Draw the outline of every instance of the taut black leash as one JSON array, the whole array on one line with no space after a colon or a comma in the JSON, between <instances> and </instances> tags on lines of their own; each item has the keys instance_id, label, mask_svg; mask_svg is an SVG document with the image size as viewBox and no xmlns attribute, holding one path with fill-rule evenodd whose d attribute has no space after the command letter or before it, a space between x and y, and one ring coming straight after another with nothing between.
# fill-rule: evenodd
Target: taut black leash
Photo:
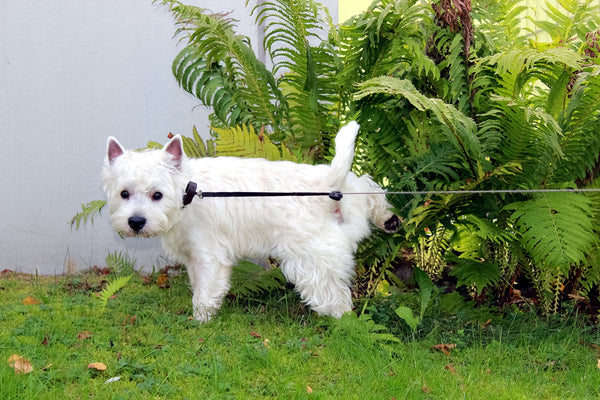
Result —
<instances>
[{"instance_id":1,"label":"taut black leash","mask_svg":"<svg viewBox=\"0 0 600 400\"><path fill-rule=\"evenodd\" d=\"M191 180L186 187L183 199L183 205L185 206L191 203L194 197L197 196L201 198L212 197L278 197L301 196L327 196L331 199L337 201L342 200L343 195L340 191L325 192L211 192L197 191L197 184Z\"/></svg>"}]
</instances>

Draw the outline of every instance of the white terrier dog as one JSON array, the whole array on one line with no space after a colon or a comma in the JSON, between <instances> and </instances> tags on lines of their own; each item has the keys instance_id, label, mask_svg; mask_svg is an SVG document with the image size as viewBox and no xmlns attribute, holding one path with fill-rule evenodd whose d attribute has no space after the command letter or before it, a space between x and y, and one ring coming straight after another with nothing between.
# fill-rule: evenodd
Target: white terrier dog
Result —
<instances>
[{"instance_id":1,"label":"white terrier dog","mask_svg":"<svg viewBox=\"0 0 600 400\"><path fill-rule=\"evenodd\" d=\"M186 265L193 293L194 318L207 322L218 309L229 289L232 267L243 259L262 259L272 256L280 261L282 271L287 280L293 284L303 300L317 313L338 318L352 309L350 285L354 272L354 255L359 241L369 235L372 224L389 232L397 231L399 220L391 211L383 190L367 176L359 177L349 171L353 160L355 140L359 127L356 122L351 122L340 130L336 138L336 153L331 165L310 165L260 159L243 159L232 157L211 157L190 160L184 155L181 137L175 135L162 150L126 151L115 138L108 138L107 153L102 178L115 230L127 236L149 237L159 235L169 256ZM345 195L339 202L325 196L303 197L285 197L203 198L183 207L183 195L188 181L196 181L201 191L252 191L279 192L284 191L367 192L371 194Z\"/></svg>"}]
</instances>

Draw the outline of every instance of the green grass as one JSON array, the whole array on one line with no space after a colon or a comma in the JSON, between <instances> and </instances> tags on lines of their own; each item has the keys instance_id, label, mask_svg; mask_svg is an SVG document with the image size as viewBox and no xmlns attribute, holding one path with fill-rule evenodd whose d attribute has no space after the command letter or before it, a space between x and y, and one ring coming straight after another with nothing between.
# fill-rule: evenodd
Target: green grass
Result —
<instances>
[{"instance_id":1,"label":"green grass","mask_svg":"<svg viewBox=\"0 0 600 400\"><path fill-rule=\"evenodd\" d=\"M575 316L546 320L521 312L498 316L486 310L449 310L442 301L437 300L415 334L393 315L394 302L416 304L415 296L408 294L394 300L371 301L368 307L373 317L349 315L340 320L317 317L301 305L293 292L281 290L258 298L230 298L216 318L208 324L200 325L191 319L191 298L184 276L171 278L167 290L145 282L136 274L103 308L94 293L100 291L102 277L90 274L66 277L37 277L4 273L0 278L0 399L243 399L256 398L325 399L600 399L599 351L590 344L600 344L599 331ZM18 354L33 363L33 373L17 375L6 360L13 354ZM442 343L457 344L448 354L434 350L434 346ZM87 368L91 362L102 362L108 367L104 372ZM22 300L28 296L38 299L40 304L24 305ZM92 332L89 338L81 339L77 336L84 331ZM121 377L117 382L104 383L112 377Z\"/></svg>"}]
</instances>

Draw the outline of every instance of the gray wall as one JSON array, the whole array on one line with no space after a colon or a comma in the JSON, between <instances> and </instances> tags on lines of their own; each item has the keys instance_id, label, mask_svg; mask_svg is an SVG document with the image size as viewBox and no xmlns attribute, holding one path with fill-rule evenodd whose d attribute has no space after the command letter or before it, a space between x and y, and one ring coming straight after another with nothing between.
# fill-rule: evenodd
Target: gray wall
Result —
<instances>
[{"instance_id":1,"label":"gray wall","mask_svg":"<svg viewBox=\"0 0 600 400\"><path fill-rule=\"evenodd\" d=\"M0 269L55 274L102 265L107 254L116 251L127 253L148 269L164 265L159 241L155 239L122 239L112 232L107 215L96 218L93 224L72 232L68 222L83 202L104 198L98 178L105 153L106 136L116 136L125 147L142 147L150 140L165 142L168 132L190 134L194 124L207 136L208 113L193 97L179 88L170 72L171 62L181 47L173 37L175 29L172 17L166 8L149 0L0 0ZM218 11L234 11L233 16L240 21L241 32L256 40L259 34L241 0L222 0L216 9L213 1L191 0L186 2ZM337 0L322 1L329 6L332 16L337 16Z\"/></svg>"}]
</instances>

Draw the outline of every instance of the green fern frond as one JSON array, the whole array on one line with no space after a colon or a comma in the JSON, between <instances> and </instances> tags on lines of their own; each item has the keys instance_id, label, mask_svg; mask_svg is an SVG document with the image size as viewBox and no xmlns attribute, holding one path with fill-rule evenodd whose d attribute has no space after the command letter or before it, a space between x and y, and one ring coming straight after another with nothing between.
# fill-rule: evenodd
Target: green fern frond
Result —
<instances>
[{"instance_id":1,"label":"green fern frond","mask_svg":"<svg viewBox=\"0 0 600 400\"><path fill-rule=\"evenodd\" d=\"M386 327L375 323L369 314L362 314L358 316L354 313L346 313L339 319L332 319L328 321L331 327L331 334L338 336L346 341L345 351L349 351L347 344L352 343L359 346L363 349L365 348L380 347L393 351L393 349L387 346L392 343L398 343L399 339L388 332Z\"/></svg>"},{"instance_id":2,"label":"green fern frond","mask_svg":"<svg viewBox=\"0 0 600 400\"><path fill-rule=\"evenodd\" d=\"M560 144L564 156L558 163L555 174L558 180L567 181L574 178L583 179L588 171L595 169L600 148L600 137L598 129L598 118L600 118L600 66L591 66L580 72L570 92L563 97L566 105L559 115L558 122L564 132Z\"/></svg>"},{"instance_id":3,"label":"green fern frond","mask_svg":"<svg viewBox=\"0 0 600 400\"><path fill-rule=\"evenodd\" d=\"M105 260L107 267L113 270L115 274L122 275L126 274L130 275L135 272L135 268L136 260L131 258L126 254L120 253L115 251L114 253L109 253Z\"/></svg>"},{"instance_id":4,"label":"green fern frond","mask_svg":"<svg viewBox=\"0 0 600 400\"><path fill-rule=\"evenodd\" d=\"M563 275L567 275L570 267L585 261L586 255L592 247L598 243L598 238L593 229L593 216L589 199L582 194L574 193L545 193L537 196L533 199L507 205L503 209L513 211L511 216L519 233L523 238L523 246L531 256L536 266L546 269L559 269Z\"/></svg>"},{"instance_id":5,"label":"green fern frond","mask_svg":"<svg viewBox=\"0 0 600 400\"><path fill-rule=\"evenodd\" d=\"M441 225L438 225L435 230L426 229L430 232L426 235L417 237L417 242L414 246L416 266L423 271L432 279L439 278L446 264L445 259L446 252L449 247L449 240L451 235L447 235L447 229Z\"/></svg>"},{"instance_id":6,"label":"green fern frond","mask_svg":"<svg viewBox=\"0 0 600 400\"><path fill-rule=\"evenodd\" d=\"M193 158L211 157L216 155L215 146L213 139L203 140L199 134L195 126L193 128L193 136L191 137L182 136L183 143L182 141L184 151L187 156Z\"/></svg>"},{"instance_id":7,"label":"green fern frond","mask_svg":"<svg viewBox=\"0 0 600 400\"><path fill-rule=\"evenodd\" d=\"M466 168L470 170L472 174L476 176L476 163L481 157L481 149L479 140L475 134L475 125L474 121L449 104L445 103L439 99L427 97L417 90L409 80L386 77L379 77L368 80L359 85L360 90L355 95L355 99L359 100L368 96L379 94L385 94L402 97L409 101L411 105L421 112L431 113L439 123L439 129L455 148L456 152L461 155Z\"/></svg>"},{"instance_id":8,"label":"green fern frond","mask_svg":"<svg viewBox=\"0 0 600 400\"><path fill-rule=\"evenodd\" d=\"M335 74L338 69L334 51L321 36L324 26L331 26L331 19L326 9L320 4L311 0L270 0L258 4L253 10L256 15L256 22L265 26L264 47L269 54L273 64L273 75L281 74L277 81L287 104L285 125L286 133L291 136L290 140L306 148L314 147L320 150L326 147L324 142L333 132L328 116L330 106L337 101L338 88Z\"/></svg>"},{"instance_id":9,"label":"green fern frond","mask_svg":"<svg viewBox=\"0 0 600 400\"><path fill-rule=\"evenodd\" d=\"M250 262L242 262L233 268L230 293L237 296L245 297L261 293L270 292L280 288L285 284L286 280L279 268L266 269Z\"/></svg>"},{"instance_id":10,"label":"green fern frond","mask_svg":"<svg viewBox=\"0 0 600 400\"><path fill-rule=\"evenodd\" d=\"M106 288L101 291L98 295L99 305L101 310L104 310L109 299L113 296L128 283L132 276L131 274L127 276L121 276L116 278L106 286Z\"/></svg>"},{"instance_id":11,"label":"green fern frond","mask_svg":"<svg viewBox=\"0 0 600 400\"><path fill-rule=\"evenodd\" d=\"M215 144L215 150L219 155L228 156L245 157L264 158L268 160L283 160L296 161L294 156L284 144L282 151L263 133L257 135L253 127L243 125L241 126L226 128L210 128L216 133Z\"/></svg>"},{"instance_id":12,"label":"green fern frond","mask_svg":"<svg viewBox=\"0 0 600 400\"><path fill-rule=\"evenodd\" d=\"M501 271L496 263L488 262L483 262L476 260L459 258L457 264L451 270L450 274L458 278L457 287L464 286L471 288L473 286L479 295L486 287L494 286L501 278Z\"/></svg>"},{"instance_id":13,"label":"green fern frond","mask_svg":"<svg viewBox=\"0 0 600 400\"><path fill-rule=\"evenodd\" d=\"M205 105L214 107L216 115L226 124L252 123L255 127L266 126L278 128L280 124L278 105L282 103L282 96L272 75L258 59L249 44L250 40L246 37L235 33L235 21L226 14L213 14L204 9L191 6L185 6L177 2L168 2L180 26L177 32L189 42L173 62L173 71L177 80L185 90L197 96Z\"/></svg>"},{"instance_id":14,"label":"green fern frond","mask_svg":"<svg viewBox=\"0 0 600 400\"><path fill-rule=\"evenodd\" d=\"M79 229L82 224L85 225L89 219L93 225L93 220L96 215L101 214L102 209L106 205L106 201L99 200L95 200L85 204L81 204L81 211L75 214L75 215L69 222L72 229L75 224L75 230Z\"/></svg>"},{"instance_id":15,"label":"green fern frond","mask_svg":"<svg viewBox=\"0 0 600 400\"><path fill-rule=\"evenodd\" d=\"M549 34L553 44L558 45L571 44L573 48L577 48L581 42L585 41L586 34L596 29L598 25L598 14L600 10L600 5L597 1L591 0L561 0L552 2L548 1L545 2L545 12L548 18L535 21L536 26Z\"/></svg>"}]
</instances>

